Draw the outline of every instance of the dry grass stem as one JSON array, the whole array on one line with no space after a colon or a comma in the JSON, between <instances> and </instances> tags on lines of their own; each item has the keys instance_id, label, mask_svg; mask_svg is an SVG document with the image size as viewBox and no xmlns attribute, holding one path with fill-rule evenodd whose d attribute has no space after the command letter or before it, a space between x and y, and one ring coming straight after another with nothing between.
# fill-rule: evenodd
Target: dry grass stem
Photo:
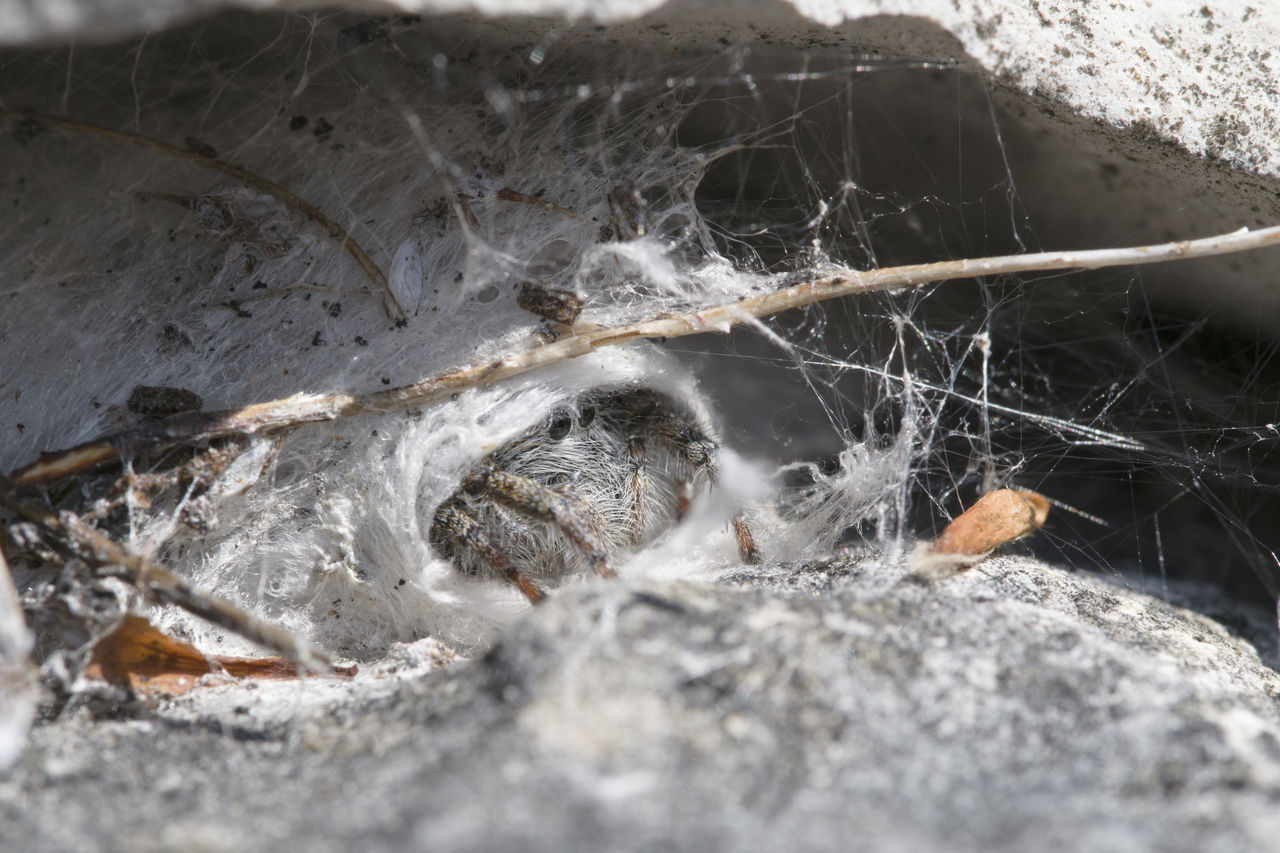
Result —
<instances>
[{"instance_id":1,"label":"dry grass stem","mask_svg":"<svg viewBox=\"0 0 1280 853\"><path fill-rule=\"evenodd\" d=\"M246 638L315 672L328 672L333 668L326 656L289 632L247 613L226 600L202 591L156 562L116 542L87 524L74 513L56 512L51 508L18 498L10 481L0 474L0 505L24 517L64 540L74 548L79 557L94 566L113 569L155 602L172 604Z\"/></svg>"},{"instance_id":2,"label":"dry grass stem","mask_svg":"<svg viewBox=\"0 0 1280 853\"><path fill-rule=\"evenodd\" d=\"M1041 253L968 259L858 271L843 268L789 287L702 310L609 328L586 328L545 344L476 365L462 366L408 385L358 394L298 395L229 410L187 413L81 444L66 450L49 453L10 474L16 486L45 483L116 460L132 458L140 452L229 436L272 431L361 414L393 411L437 400L462 390L482 386L584 355L598 349L642 339L675 338L710 332L726 333L740 323L847 295L897 291L948 280L1019 273L1101 268L1163 262L1220 255L1263 248L1280 242L1280 226L1255 231L1243 230L1201 239L1127 248Z\"/></svg>"},{"instance_id":3,"label":"dry grass stem","mask_svg":"<svg viewBox=\"0 0 1280 853\"><path fill-rule=\"evenodd\" d=\"M283 187L241 167L225 162L200 151L182 148L142 136L108 128L81 121L52 116L29 110L0 109L0 117L27 119L66 131L87 134L143 148L153 152L180 159L229 176L273 196L320 226L349 253L383 297L384 306L390 319L398 323L406 318L381 270L347 231L315 206ZM181 197L153 192L154 197L175 201Z\"/></svg>"},{"instance_id":4,"label":"dry grass stem","mask_svg":"<svg viewBox=\"0 0 1280 853\"><path fill-rule=\"evenodd\" d=\"M574 211L544 200L504 187L495 192L495 198L528 205L569 217L577 221L587 222L587 218Z\"/></svg>"}]
</instances>

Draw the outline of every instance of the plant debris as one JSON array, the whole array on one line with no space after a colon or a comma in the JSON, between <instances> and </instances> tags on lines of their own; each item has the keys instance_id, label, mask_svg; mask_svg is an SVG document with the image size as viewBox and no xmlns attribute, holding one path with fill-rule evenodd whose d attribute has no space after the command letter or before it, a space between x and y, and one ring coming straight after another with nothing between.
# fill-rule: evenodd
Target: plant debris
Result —
<instances>
[{"instance_id":1,"label":"plant debris","mask_svg":"<svg viewBox=\"0 0 1280 853\"><path fill-rule=\"evenodd\" d=\"M118 627L96 643L84 675L136 691L181 694L199 686L206 675L221 674L234 678L291 679L310 674L282 657L244 658L204 654L191 644L171 638L157 629L146 618L127 614ZM336 676L353 677L357 672L357 666L331 666L328 671Z\"/></svg>"},{"instance_id":2,"label":"plant debris","mask_svg":"<svg viewBox=\"0 0 1280 853\"><path fill-rule=\"evenodd\" d=\"M948 525L937 539L920 547L912 557L913 569L917 575L929 578L944 577L958 572L984 558L1001 545L1033 534L1045 523L1050 507L1048 500L1036 492L1012 489L999 489L983 496Z\"/></svg>"}]
</instances>

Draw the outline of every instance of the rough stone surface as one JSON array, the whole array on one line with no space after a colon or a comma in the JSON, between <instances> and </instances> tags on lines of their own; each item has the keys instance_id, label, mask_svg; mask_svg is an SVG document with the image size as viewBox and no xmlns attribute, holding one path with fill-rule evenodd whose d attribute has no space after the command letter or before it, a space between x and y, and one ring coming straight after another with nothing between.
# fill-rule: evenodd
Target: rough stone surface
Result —
<instances>
[{"instance_id":1,"label":"rough stone surface","mask_svg":"<svg viewBox=\"0 0 1280 853\"><path fill-rule=\"evenodd\" d=\"M365 673L359 689L320 684L221 687L125 716L78 711L36 728L26 756L0 787L0 839L11 849L277 849L282 842L312 849L554 850L749 849L986 850L1261 849L1280 832L1280 679L1248 644L1211 621L1150 597L1021 559L1001 559L941 584L922 586L876 565L835 565L809 570L830 593L821 597L780 592L768 572L737 579L748 587L604 583L568 591L520 622L484 659L425 676L421 667Z\"/></svg>"},{"instance_id":2,"label":"rough stone surface","mask_svg":"<svg viewBox=\"0 0 1280 853\"><path fill-rule=\"evenodd\" d=\"M715 44L717 39L773 46L834 46L971 63L1001 85L996 103L1023 118L1033 154L1025 163L1012 154L1010 168L1034 175L1018 185L1025 199L1052 198L1035 217L1042 246L1055 248L1176 239L1274 223L1280 216L1275 180L1280 177L1280 117L1273 94L1280 88L1280 64L1272 55L1280 30L1280 9L1264 3L1122 0L1095 7L1019 0L953 2L949 0L672 0L400 0L387 3L370 0L341 5L370 13L478 16L493 38L547 38L558 45L595 36L598 25L609 25L608 37L636 44ZM95 43L177 25L220 9L282 10L318 6L301 0L59 0L0 0L0 46ZM1273 327L1280 296L1267 283L1268 264L1247 259L1242 262L1209 260L1166 276L1161 293L1176 309L1198 313L1212 311L1243 325ZM1221 288L1205 289L1205 280L1217 281Z\"/></svg>"},{"instance_id":3,"label":"rough stone surface","mask_svg":"<svg viewBox=\"0 0 1280 853\"><path fill-rule=\"evenodd\" d=\"M1026 560L999 560L932 587L903 582L897 569L845 563L740 574L723 586L616 583L566 590L517 624L485 658L440 670L447 656L428 644L400 649L350 682L217 686L156 705L95 693L35 728L17 767L0 776L0 847L7 849L274 849L285 843L317 849L734 849L772 846L799 849L1242 849L1272 846L1280 828L1280 720L1273 623L1206 588L1172 585L1169 597L1220 617L1217 623L1152 597ZM850 43L935 57L969 55L1008 87L995 102L1027 122L1010 143L1024 198L1048 198L1037 211L1042 233L1088 240L1131 234L1157 239L1277 219L1274 179L1280 168L1272 57L1279 12L1230 4L1117 2L1090 18L1069 4L904 2L659 4L633 1L602 4L530 0L526 3L401 3L397 9L642 20L617 31L632 38L665 21L664 39L726 34L782 43ZM0 0L0 42L11 45L106 38L175 22L226 4ZM1220 280L1197 268L1194 281L1234 282L1246 315L1265 317L1278 298L1259 275L1266 261L1245 262ZM505 24L511 32L547 26L518 19Z\"/></svg>"},{"instance_id":4,"label":"rough stone surface","mask_svg":"<svg viewBox=\"0 0 1280 853\"><path fill-rule=\"evenodd\" d=\"M1280 60L1272 56L1280 26L1280 10L1267 3L1121 0L1097 7L1019 0L952 2L948 0L722 0L710 4L645 0L398 0L386 3L347 3L348 8L428 14L472 13L496 18L534 16L563 20L620 23L643 18L646 25L664 25L676 33L766 31L772 39L814 38L824 29L848 25L851 32L877 25L858 22L878 15L918 17L931 21L954 36L963 50L994 75L1026 92L1049 96L1088 116L1121 127L1141 122L1155 135L1261 175L1280 175L1280 121L1273 96L1280 81ZM0 44L99 39L141 32L222 8L293 9L311 5L293 0L65 0L4 0L0 7Z\"/></svg>"}]
</instances>

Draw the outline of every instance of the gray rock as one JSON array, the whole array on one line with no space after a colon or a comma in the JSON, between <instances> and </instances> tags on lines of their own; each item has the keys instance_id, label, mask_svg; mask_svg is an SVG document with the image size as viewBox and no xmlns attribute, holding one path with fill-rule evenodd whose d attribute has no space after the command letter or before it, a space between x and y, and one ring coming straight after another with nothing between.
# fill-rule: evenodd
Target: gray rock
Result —
<instances>
[{"instance_id":1,"label":"gray rock","mask_svg":"<svg viewBox=\"0 0 1280 853\"><path fill-rule=\"evenodd\" d=\"M1218 615L1230 628L1143 594L1027 560L996 560L932 587L901 581L899 569L849 561L739 573L720 586L623 582L566 589L513 626L486 657L441 669L450 655L427 642L397 649L353 680L214 686L159 704L91 690L55 719L37 724L16 767L0 778L0 845L7 849L351 849L755 849L1236 849L1272 847L1280 829L1280 728L1272 614L1251 612L1209 586L1172 583L1169 598ZM974 60L1000 85L990 100L982 78L962 96L953 82L885 90L911 148L952 163L907 121L921 104L944 103L948 122L979 127L993 106L1023 123L1004 124L1009 145L964 162L970 181L995 187L1011 168L1045 245L1109 244L1146 228L1159 239L1274 221L1277 138L1268 92L1276 86L1267 45L1278 29L1273 12L1212 5L1116 3L1095 21L1035 3L1006 2L980 13L948 3L809 3L807 19L782 4L675 5L597 37L591 25L556 31L561 44L617 37L645 47L745 35L756 25L771 45L815 44ZM0 41L14 46L135 33L223 3L0 2ZM1169 302L1199 309L1230 301L1246 320L1277 304L1266 258L1204 266L1176 281ZM25 97L56 106L69 79L79 97L99 91L61 71L13 73ZM295 49L276 72L219 90L219 107L236 116L306 53ZM151 133L178 141L188 133L181 97L156 108ZM129 92L138 64L97 55L102 91ZM487 40L513 43L550 25L519 18L483 23ZM329 119L360 117L365 91L324 92ZM654 6L628 2L592 8L612 21ZM548 2L519 8L572 18L586 5ZM244 37L275 39L276 19L262 19ZM599 71L613 56L600 43L584 52ZM62 183L77 187L76 164L49 158L69 170ZM517 10L508 3L466 8L494 14ZM375 198L360 217L387 219ZM882 12L926 14L924 18L864 17ZM128 94L109 104L133 112ZM42 64L28 55L10 69ZM460 4L422 3L426 12Z\"/></svg>"},{"instance_id":2,"label":"gray rock","mask_svg":"<svg viewBox=\"0 0 1280 853\"><path fill-rule=\"evenodd\" d=\"M1279 213L1272 184L1280 173L1280 117L1273 108L1280 70L1272 55L1280 29L1280 12L1270 6L1194 0L1153 4L1142 0L1115 0L1098 9L1015 0L963 4L952 0L721 0L711 3L694 0L407 0L389 3L363 1L338 5L372 14L415 13L438 16L475 15L490 34L520 42L551 30L556 44L571 44L607 22L610 38L627 45L708 44L716 39L802 47L843 45L890 54L955 59L975 65L1017 97L997 100L1023 108L1031 97L1032 132L1056 134L1038 166L1051 181L1045 188L1022 182L1024 195L1053 194L1037 218L1041 237L1079 238L1073 245L1108 245L1150 224L1162 239L1272 223ZM300 0L75 0L0 0L0 45L89 44L169 27L227 8L297 9L321 5ZM1274 317L1280 302L1273 289L1256 284L1268 267L1248 262L1202 264L1199 279L1175 276L1167 288L1180 308L1199 312L1211 308L1250 324L1261 310Z\"/></svg>"},{"instance_id":3,"label":"gray rock","mask_svg":"<svg viewBox=\"0 0 1280 853\"><path fill-rule=\"evenodd\" d=\"M746 849L988 850L1135 849L1193 850L1266 848L1280 828L1280 679L1247 644L1209 620L1144 595L1021 559L998 559L950 581L924 587L874 564L818 568L818 573L845 575L824 598L726 586L603 583L565 591L521 621L482 659L427 676L399 677L386 668L340 700L304 685L217 688L126 719L75 712L36 728L28 754L0 789L3 838L36 849L273 849L284 843L309 849L557 850ZM275 714L281 689L293 697L288 715ZM772 586L766 573L745 582Z\"/></svg>"}]
</instances>

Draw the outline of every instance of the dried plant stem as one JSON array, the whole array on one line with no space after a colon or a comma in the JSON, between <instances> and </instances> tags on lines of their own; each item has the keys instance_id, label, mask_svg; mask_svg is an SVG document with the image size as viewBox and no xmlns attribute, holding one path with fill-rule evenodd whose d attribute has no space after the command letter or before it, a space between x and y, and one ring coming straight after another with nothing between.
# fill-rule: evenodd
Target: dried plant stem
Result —
<instances>
[{"instance_id":1,"label":"dried plant stem","mask_svg":"<svg viewBox=\"0 0 1280 853\"><path fill-rule=\"evenodd\" d=\"M139 135L116 130L81 121L53 116L29 110L0 109L0 117L28 119L67 131L86 134L143 148L150 151L190 162L202 167L225 174L275 197L320 226L351 255L378 291L384 294L384 306L390 319L399 323L406 318L381 270L348 232L314 205L283 187L250 171L199 152L175 146ZM177 199L157 193L157 197Z\"/></svg>"},{"instance_id":2,"label":"dried plant stem","mask_svg":"<svg viewBox=\"0 0 1280 853\"><path fill-rule=\"evenodd\" d=\"M1248 251L1280 243L1280 226L1254 231L1243 230L1202 239L1128 248L1042 253L969 259L859 271L842 268L789 287L702 310L610 328L590 328L503 358L454 369L412 384L360 394L300 395L229 410L185 414L43 456L11 475L18 486L46 482L119 458L131 458L140 452L214 438L269 431L367 413L392 411L436 400L461 390L486 385L580 356L601 348L641 339L674 338L709 332L727 333L736 324L847 295L906 290L924 284L972 277L1147 264Z\"/></svg>"},{"instance_id":3,"label":"dried plant stem","mask_svg":"<svg viewBox=\"0 0 1280 853\"><path fill-rule=\"evenodd\" d=\"M95 566L114 568L155 602L173 604L235 633L316 672L329 672L333 667L325 656L289 632L249 614L222 598L203 592L151 559L129 549L91 527L73 513L62 512L16 497L8 479L0 475L0 504L70 543L82 559Z\"/></svg>"},{"instance_id":4,"label":"dried plant stem","mask_svg":"<svg viewBox=\"0 0 1280 853\"><path fill-rule=\"evenodd\" d=\"M504 200L524 204L560 214L575 220L583 222L587 221L586 217L572 210L509 188L503 187L495 192L495 197Z\"/></svg>"}]
</instances>

